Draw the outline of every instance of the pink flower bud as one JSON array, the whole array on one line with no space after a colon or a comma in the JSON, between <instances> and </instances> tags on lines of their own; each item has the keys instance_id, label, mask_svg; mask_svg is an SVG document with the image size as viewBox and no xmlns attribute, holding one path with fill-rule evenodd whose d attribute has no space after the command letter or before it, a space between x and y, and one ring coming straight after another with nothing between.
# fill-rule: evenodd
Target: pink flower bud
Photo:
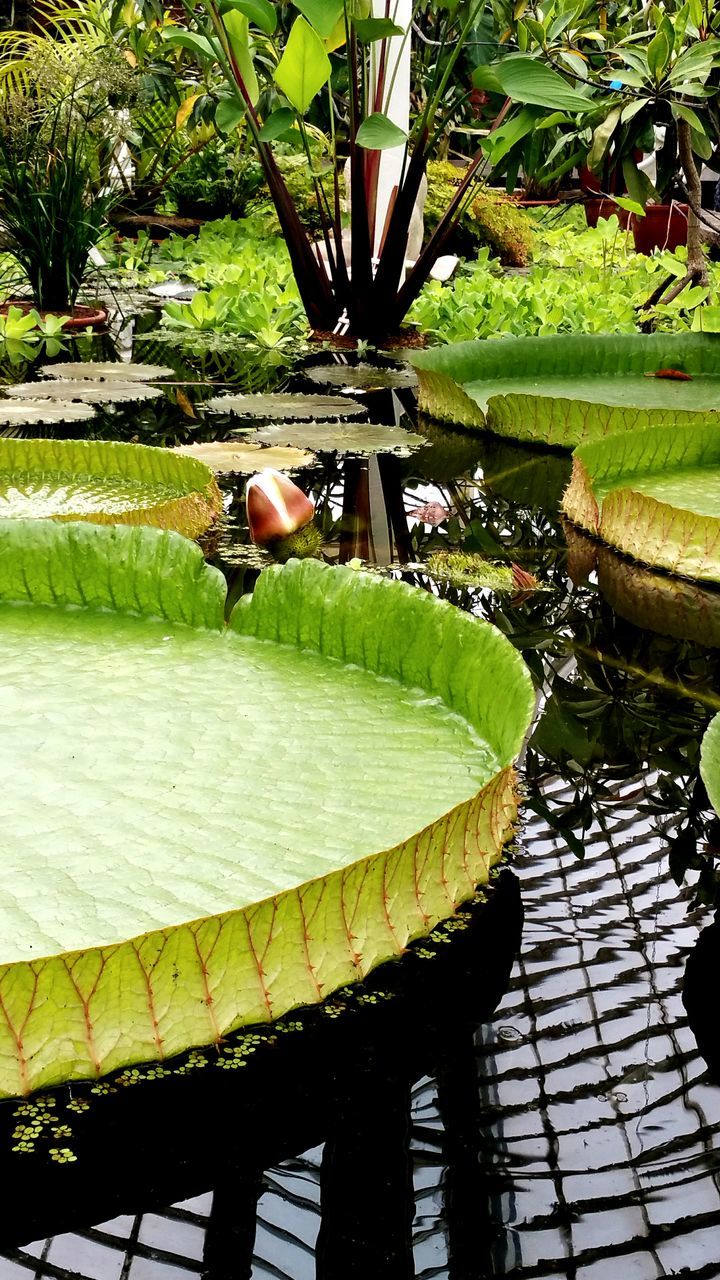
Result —
<instances>
[{"instance_id":1,"label":"pink flower bud","mask_svg":"<svg viewBox=\"0 0 720 1280\"><path fill-rule=\"evenodd\" d=\"M251 540L259 546L264 546L294 533L309 523L314 516L314 503L285 474L269 468L250 478L246 490L246 508Z\"/></svg>"}]
</instances>

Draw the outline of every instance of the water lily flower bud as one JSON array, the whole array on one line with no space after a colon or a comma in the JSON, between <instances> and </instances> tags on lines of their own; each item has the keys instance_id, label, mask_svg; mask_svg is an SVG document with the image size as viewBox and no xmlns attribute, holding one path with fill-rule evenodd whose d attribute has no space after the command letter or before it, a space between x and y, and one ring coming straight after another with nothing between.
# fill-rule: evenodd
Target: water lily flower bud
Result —
<instances>
[{"instance_id":1,"label":"water lily flower bud","mask_svg":"<svg viewBox=\"0 0 720 1280\"><path fill-rule=\"evenodd\" d=\"M309 523L314 515L314 502L284 474L273 469L268 468L250 478L246 490L246 506L250 535L256 545L265 546L295 533Z\"/></svg>"}]
</instances>

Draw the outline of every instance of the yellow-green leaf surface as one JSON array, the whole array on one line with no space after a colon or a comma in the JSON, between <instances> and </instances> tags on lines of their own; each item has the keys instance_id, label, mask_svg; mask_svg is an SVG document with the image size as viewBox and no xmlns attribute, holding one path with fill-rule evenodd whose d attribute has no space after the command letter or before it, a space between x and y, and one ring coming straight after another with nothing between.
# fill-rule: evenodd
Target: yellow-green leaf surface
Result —
<instances>
[{"instance_id":1,"label":"yellow-green leaf surface","mask_svg":"<svg viewBox=\"0 0 720 1280\"><path fill-rule=\"evenodd\" d=\"M701 758L700 771L707 790L710 801L716 812L720 815L720 715L716 715L711 722L703 738L701 749Z\"/></svg>"},{"instance_id":2,"label":"yellow-green leaf surface","mask_svg":"<svg viewBox=\"0 0 720 1280\"><path fill-rule=\"evenodd\" d=\"M222 499L212 472L201 461L182 457L166 449L109 441L61 441L50 439L0 439L0 519L28 519L49 518L66 521L88 520L97 523L145 524L174 529L193 539L205 533L222 510Z\"/></svg>"},{"instance_id":3,"label":"yellow-green leaf surface","mask_svg":"<svg viewBox=\"0 0 720 1280\"><path fill-rule=\"evenodd\" d=\"M720 431L717 426L698 425L630 432L580 447L574 451L572 478L563 498L563 509L573 522L637 560L691 578L720 583Z\"/></svg>"},{"instance_id":4,"label":"yellow-green leaf surface","mask_svg":"<svg viewBox=\"0 0 720 1280\"><path fill-rule=\"evenodd\" d=\"M562 335L468 342L413 352L407 356L418 372L420 407L440 420L488 430L520 440L570 447L620 432L664 425L700 422L720 424L720 335L702 334ZM668 369L689 375L687 380L654 376Z\"/></svg>"},{"instance_id":5,"label":"yellow-green leaf surface","mask_svg":"<svg viewBox=\"0 0 720 1280\"><path fill-rule=\"evenodd\" d=\"M4 871L0 899L0 1093L11 1095L217 1041L236 1026L271 1019L362 976L446 917L484 881L510 831L516 808L513 765L529 724L534 698L524 662L500 632L406 585L306 560L267 570L223 627L224 582L192 542L158 530L30 522L0 522L0 630L3 648L2 723Z\"/></svg>"}]
</instances>

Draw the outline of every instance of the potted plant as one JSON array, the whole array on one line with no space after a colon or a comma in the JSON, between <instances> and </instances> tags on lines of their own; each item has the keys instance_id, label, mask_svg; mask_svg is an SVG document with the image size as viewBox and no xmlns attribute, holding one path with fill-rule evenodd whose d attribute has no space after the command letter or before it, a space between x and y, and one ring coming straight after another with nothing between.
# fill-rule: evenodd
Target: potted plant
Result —
<instances>
[{"instance_id":1,"label":"potted plant","mask_svg":"<svg viewBox=\"0 0 720 1280\"><path fill-rule=\"evenodd\" d=\"M107 78L117 61L100 53L79 59L71 71L66 62L53 56L53 42L47 41L47 61L35 60L26 69L22 81L13 83L0 97L0 237L4 251L12 258L16 272L13 281L23 295L12 302L46 313L67 315L66 328L102 322L107 317L102 309L77 303L79 292L92 266L93 253L107 228L107 214L117 200L117 192L108 181L103 152L108 150L106 128Z\"/></svg>"},{"instance_id":2,"label":"potted plant","mask_svg":"<svg viewBox=\"0 0 720 1280\"><path fill-rule=\"evenodd\" d=\"M166 44L194 48L200 61L221 67L226 77L214 121L227 134L240 123L250 131L290 254L296 281L312 330L321 335L343 334L380 343L398 334L404 318L445 248L473 192L473 185L487 159L481 149L474 155L435 230L416 254L408 254L411 226L415 238L428 161L437 154L448 119L453 119L467 88L453 79L454 68L475 21L476 10L453 6L443 7L439 39L448 56L438 59L430 88L407 129L390 117L399 45L405 48L412 32L350 0L300 0L288 34L278 29L278 11L266 0L232 0L232 5L213 0L185 0L189 27L166 34ZM331 169L328 183L314 182L320 232L315 237L302 220L277 161L275 145L290 135L298 139L310 163L310 145L318 104L326 99L331 103ZM403 156L386 206L379 197L384 151ZM344 167L348 176L345 194L341 188Z\"/></svg>"}]
</instances>

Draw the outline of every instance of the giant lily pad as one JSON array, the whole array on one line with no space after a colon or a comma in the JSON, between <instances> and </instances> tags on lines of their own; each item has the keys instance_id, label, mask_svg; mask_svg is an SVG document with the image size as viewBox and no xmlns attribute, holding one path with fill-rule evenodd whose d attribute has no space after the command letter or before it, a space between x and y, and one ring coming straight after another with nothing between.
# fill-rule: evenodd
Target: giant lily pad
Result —
<instances>
[{"instance_id":1,"label":"giant lily pad","mask_svg":"<svg viewBox=\"0 0 720 1280\"><path fill-rule=\"evenodd\" d=\"M378 452L393 452L406 454L425 443L422 437L398 427L364 423L349 423L333 425L312 422L298 425L268 426L257 431L255 438L263 443L304 448L323 453L354 454L368 454Z\"/></svg>"},{"instance_id":2,"label":"giant lily pad","mask_svg":"<svg viewBox=\"0 0 720 1280\"><path fill-rule=\"evenodd\" d=\"M572 478L563 498L563 510L576 524L639 561L692 578L720 583L720 431L717 426L688 426L621 434L605 441L580 446L574 453Z\"/></svg>"},{"instance_id":3,"label":"giant lily pad","mask_svg":"<svg viewBox=\"0 0 720 1280\"><path fill-rule=\"evenodd\" d=\"M167 366L117 361L77 361L51 364L42 367L40 372L45 378L67 380L118 381L122 383L138 381L143 382L154 381L172 376L173 370Z\"/></svg>"},{"instance_id":4,"label":"giant lily pad","mask_svg":"<svg viewBox=\"0 0 720 1280\"><path fill-rule=\"evenodd\" d=\"M569 447L624 430L713 420L720 426L720 336L707 334L601 335L570 334L545 337L468 342L414 352L410 357L418 373L420 407L439 419L471 427L484 428L515 439ZM657 373L686 374L686 380Z\"/></svg>"},{"instance_id":5,"label":"giant lily pad","mask_svg":"<svg viewBox=\"0 0 720 1280\"><path fill-rule=\"evenodd\" d=\"M0 439L0 519L47 518L64 521L89 521L100 524L144 524L177 530L194 539L205 533L222 509L222 498L210 469L193 459L179 458L169 450L119 442L99 441L61 441L50 439Z\"/></svg>"},{"instance_id":6,"label":"giant lily pad","mask_svg":"<svg viewBox=\"0 0 720 1280\"><path fill-rule=\"evenodd\" d=\"M0 1092L7 1095L168 1055L317 1000L400 952L472 895L499 855L516 813L513 763L528 728L534 701L527 668L500 632L407 585L309 560L264 571L252 597L241 600L224 628L225 582L189 540L154 530L7 521L0 525L0 625L3 653L3 873L0 906Z\"/></svg>"},{"instance_id":7,"label":"giant lily pad","mask_svg":"<svg viewBox=\"0 0 720 1280\"><path fill-rule=\"evenodd\" d=\"M268 393L264 394L229 394L213 397L206 402L205 408L215 412L265 420L302 421L340 420L366 416L368 411L366 406L346 396L314 396L299 394Z\"/></svg>"},{"instance_id":8,"label":"giant lily pad","mask_svg":"<svg viewBox=\"0 0 720 1280\"><path fill-rule=\"evenodd\" d=\"M700 771L707 790L709 799L716 812L720 815L720 715L716 715L710 724L702 740Z\"/></svg>"},{"instance_id":9,"label":"giant lily pad","mask_svg":"<svg viewBox=\"0 0 720 1280\"><path fill-rule=\"evenodd\" d=\"M29 398L34 400L45 398L48 404L77 401L90 404L137 402L158 397L163 394L162 386L150 386L138 381L121 381L117 379L107 379L95 381L88 379L64 380L57 378L38 382L20 383L4 388L5 394L13 398L22 399Z\"/></svg>"},{"instance_id":10,"label":"giant lily pad","mask_svg":"<svg viewBox=\"0 0 720 1280\"><path fill-rule=\"evenodd\" d=\"M69 402L53 402L46 399L26 399L17 401L7 400L0 400L0 426L46 425L69 422L87 421L96 415L92 405Z\"/></svg>"},{"instance_id":11,"label":"giant lily pad","mask_svg":"<svg viewBox=\"0 0 720 1280\"><path fill-rule=\"evenodd\" d=\"M366 363L360 363L355 365L337 364L319 365L307 367L304 371L304 375L313 382L323 385L352 389L363 392L388 389L399 389L416 386L417 377L413 369L406 365L391 365L377 366Z\"/></svg>"},{"instance_id":12,"label":"giant lily pad","mask_svg":"<svg viewBox=\"0 0 720 1280\"><path fill-rule=\"evenodd\" d=\"M266 448L259 444L242 441L231 441L213 441L175 447L172 452L201 461L218 473L239 474L251 474L259 469L270 467L280 471L293 471L312 464L316 461L314 454L301 448L279 446Z\"/></svg>"}]
</instances>

